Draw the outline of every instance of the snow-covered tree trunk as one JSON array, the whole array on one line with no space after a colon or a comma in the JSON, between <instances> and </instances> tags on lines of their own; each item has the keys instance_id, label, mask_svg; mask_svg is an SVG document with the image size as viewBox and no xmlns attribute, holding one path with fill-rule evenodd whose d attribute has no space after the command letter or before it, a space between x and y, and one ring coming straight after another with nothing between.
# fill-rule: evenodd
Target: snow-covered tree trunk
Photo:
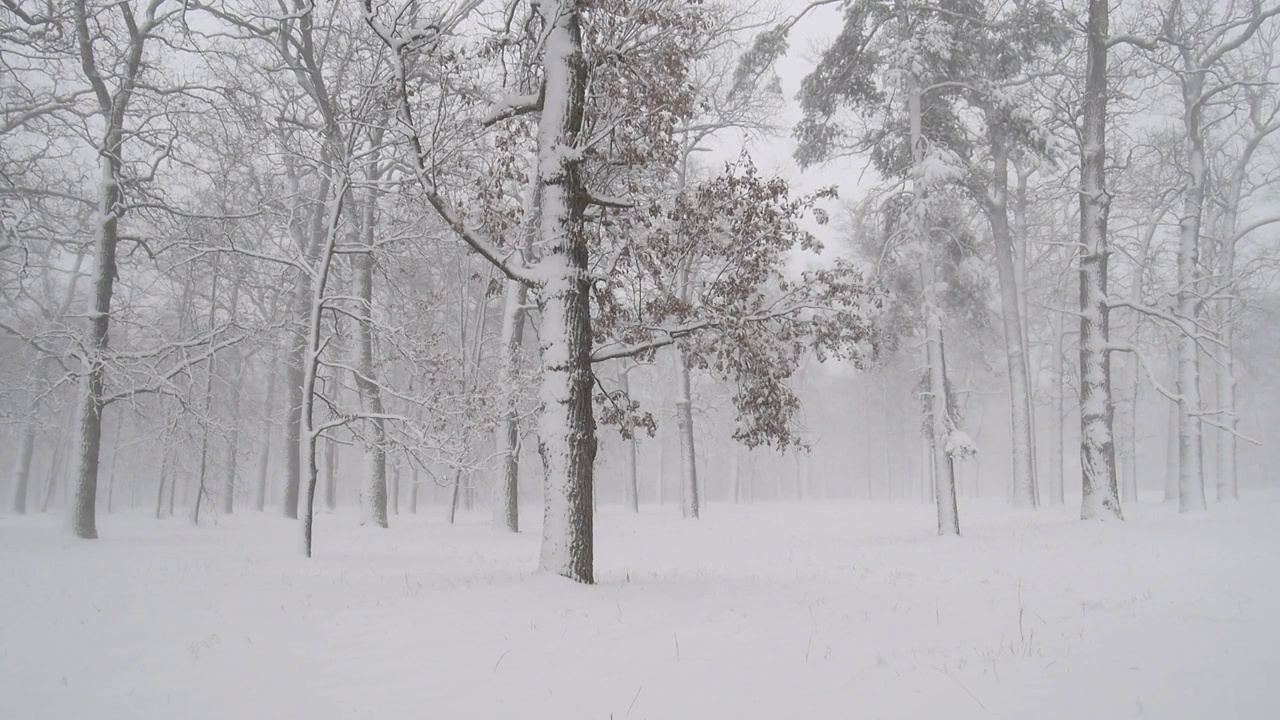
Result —
<instances>
[{"instance_id":1,"label":"snow-covered tree trunk","mask_svg":"<svg viewBox=\"0 0 1280 720\"><path fill-rule=\"evenodd\" d=\"M1176 300L1178 315L1191 326L1178 336L1178 379L1177 386L1181 411L1179 423L1179 486L1180 512L1194 512L1206 510L1202 461L1202 440L1199 363L1199 344L1192 331L1200 311L1199 287L1200 233L1208 171L1205 155L1200 102L1204 83L1203 73L1192 73L1183 79L1185 139L1187 146L1187 164L1188 180L1182 213L1179 219L1179 247L1177 269L1178 290Z\"/></svg>"},{"instance_id":2,"label":"snow-covered tree trunk","mask_svg":"<svg viewBox=\"0 0 1280 720\"><path fill-rule=\"evenodd\" d=\"M285 460L282 510L286 518L297 518L299 510L299 484L301 480L303 444L302 417L304 401L305 364L307 352L307 337L299 328L290 333L290 347L286 358L285 377L287 406L285 428ZM305 311L310 293L310 283L304 273L299 272L294 289L294 311L300 315Z\"/></svg>"},{"instance_id":3,"label":"snow-covered tree trunk","mask_svg":"<svg viewBox=\"0 0 1280 720\"><path fill-rule=\"evenodd\" d=\"M321 365L322 341L322 320L328 280L332 270L344 201L350 191L344 181L336 188L324 228L323 241L319 245L314 266L304 348L303 381L301 386L300 429L302 436L301 459L304 466L306 483L301 489L302 547L306 558L312 555L314 504L319 475L316 454L317 445L324 428L316 426L314 414L317 381Z\"/></svg>"},{"instance_id":4,"label":"snow-covered tree trunk","mask_svg":"<svg viewBox=\"0 0 1280 720\"><path fill-rule=\"evenodd\" d=\"M538 266L544 277L538 298L542 316L540 343L543 364L542 413L539 419L539 449L544 465L544 516L539 568L583 583L593 583L593 467L596 451L595 424L593 417L588 249L582 221L587 198L574 143L582 131L587 73L582 48L580 6L571 0L542 0L538 5L544 21L544 105L538 129L538 182L541 187L540 237L550 251Z\"/></svg>"},{"instance_id":5,"label":"snow-covered tree trunk","mask_svg":"<svg viewBox=\"0 0 1280 720\"><path fill-rule=\"evenodd\" d=\"M1178 501L1180 489L1179 454L1180 446L1179 429L1180 405L1175 401L1170 401L1169 406L1166 439L1166 454L1164 500L1168 502ZM1176 379L1176 370L1174 374Z\"/></svg>"},{"instance_id":6,"label":"snow-covered tree trunk","mask_svg":"<svg viewBox=\"0 0 1280 720\"><path fill-rule=\"evenodd\" d=\"M277 384L276 376L278 371L277 367L267 366L267 385L262 407L261 436L261 445L258 458L257 473L257 479L254 492L254 509L260 513L265 511L269 468L271 456L272 438L274 431L272 415L274 409Z\"/></svg>"},{"instance_id":7,"label":"snow-covered tree trunk","mask_svg":"<svg viewBox=\"0 0 1280 720\"><path fill-rule=\"evenodd\" d=\"M28 495L29 481L36 436L36 422L32 419L24 424L20 434L17 455L13 466L12 505L13 512L19 515L26 514L28 506Z\"/></svg>"},{"instance_id":8,"label":"snow-covered tree trunk","mask_svg":"<svg viewBox=\"0 0 1280 720\"><path fill-rule=\"evenodd\" d=\"M378 217L378 191L371 187L363 202L360 228L365 252L351 256L353 293L358 298L360 318L355 324L354 352L355 382L362 409L367 417L362 421L370 434L360 492L360 524L388 528L386 454L387 439L381 390L374 363L373 284L375 262L376 228ZM377 153L372 153L364 168L364 175L372 187L382 178ZM375 132L370 145L376 146L381 143L382 132Z\"/></svg>"},{"instance_id":9,"label":"snow-covered tree trunk","mask_svg":"<svg viewBox=\"0 0 1280 720\"><path fill-rule=\"evenodd\" d=\"M212 332L216 324L217 295L218 285L218 269L216 264L213 269L209 301L208 328L210 332L210 352L207 367L204 395L197 491L192 506L190 520L193 525L198 525L204 496L206 495L210 428L212 424L213 384L217 369L216 354L213 350L213 337Z\"/></svg>"},{"instance_id":10,"label":"snow-covered tree trunk","mask_svg":"<svg viewBox=\"0 0 1280 720\"><path fill-rule=\"evenodd\" d=\"M991 187L985 204L992 231L1000 289L1008 378L1010 389L1013 474L1012 503L1017 508L1032 508L1036 505L1035 470L1032 453L1031 405L1029 399L1027 362L1015 265L1014 242L1009 224L1008 211L1008 147L1002 129L991 119L992 130L990 139L993 168Z\"/></svg>"},{"instance_id":11,"label":"snow-covered tree trunk","mask_svg":"<svg viewBox=\"0 0 1280 720\"><path fill-rule=\"evenodd\" d=\"M1050 474L1049 502L1058 505L1065 504L1065 441L1064 437L1065 425L1064 399L1066 388L1065 350L1064 345L1065 332L1063 314L1059 313L1054 319L1052 344L1054 390L1051 397Z\"/></svg>"},{"instance_id":12,"label":"snow-covered tree trunk","mask_svg":"<svg viewBox=\"0 0 1280 720\"><path fill-rule=\"evenodd\" d=\"M923 135L921 93L917 80L911 75L908 79L908 106L912 167L909 179L913 205L910 220L912 241L916 243L921 257L921 277L924 306L926 356L929 378L928 395L934 494L939 535L958 535L960 531L956 501L953 467L948 454L950 435L950 415L947 399L943 351L942 315L932 252L925 227L924 208L925 187L921 177L926 141Z\"/></svg>"},{"instance_id":13,"label":"snow-covered tree trunk","mask_svg":"<svg viewBox=\"0 0 1280 720\"><path fill-rule=\"evenodd\" d=\"M624 457L624 504L628 511L634 513L639 513L638 469L637 464L637 441L634 427L624 440L625 446L623 451ZM631 403L629 374L637 365L629 364L619 372L619 382L625 402Z\"/></svg>"},{"instance_id":14,"label":"snow-covered tree trunk","mask_svg":"<svg viewBox=\"0 0 1280 720\"><path fill-rule=\"evenodd\" d=\"M1228 209L1222 223L1222 246L1219 251L1218 274L1227 284L1226 296L1216 301L1219 326L1218 340L1221 344L1217 351L1215 371L1217 408L1221 413L1219 417L1223 430L1219 432L1216 461L1217 497L1219 501L1237 500L1239 496L1237 459L1238 455L1237 431L1239 423L1236 394L1237 380L1234 322L1234 300L1232 296L1235 289L1236 215L1234 209Z\"/></svg>"},{"instance_id":15,"label":"snow-covered tree trunk","mask_svg":"<svg viewBox=\"0 0 1280 720\"><path fill-rule=\"evenodd\" d=\"M700 501L697 475L694 427L692 408L690 371L687 360L682 349L677 347L673 354L678 376L678 392L676 404L677 424L680 441L682 499L681 509L683 517L697 519L700 514Z\"/></svg>"},{"instance_id":16,"label":"snow-covered tree trunk","mask_svg":"<svg viewBox=\"0 0 1280 720\"><path fill-rule=\"evenodd\" d=\"M244 357L237 346L230 349L233 356L232 364L234 368L229 411L230 421L230 432L225 452L221 501L221 512L226 515L232 514L234 509L234 499L237 486L240 414L243 391L242 386L245 362ZM229 300L231 318L237 317L240 283L237 279L233 284L230 302Z\"/></svg>"},{"instance_id":17,"label":"snow-covered tree trunk","mask_svg":"<svg viewBox=\"0 0 1280 720\"><path fill-rule=\"evenodd\" d=\"M1138 472L1137 449L1138 425L1141 391L1141 370L1138 357L1134 356L1127 358L1125 365L1125 383L1129 390L1127 399L1123 406L1122 426L1124 430L1124 444L1121 454L1124 459L1124 470L1121 476L1123 503L1137 502L1138 487L1137 476ZM1129 302L1136 308L1143 304L1143 284L1147 269L1148 259L1163 212L1158 211L1149 218L1149 222L1144 229L1134 261L1128 295ZM1141 314L1133 312L1127 334L1130 345L1137 349L1140 340Z\"/></svg>"},{"instance_id":18,"label":"snow-covered tree trunk","mask_svg":"<svg viewBox=\"0 0 1280 720\"><path fill-rule=\"evenodd\" d=\"M1085 89L1083 99L1081 137L1081 247L1079 256L1080 298L1080 409L1081 421L1082 519L1122 519L1115 473L1112 402L1108 338L1107 270L1108 256L1107 220L1110 199L1105 186L1106 167L1107 53L1109 14L1109 0L1089 0Z\"/></svg>"},{"instance_id":19,"label":"snow-covered tree trunk","mask_svg":"<svg viewBox=\"0 0 1280 720\"><path fill-rule=\"evenodd\" d=\"M518 280L508 279L505 284L504 308L500 342L502 355L499 365L499 380L505 405L496 435L497 451L501 466L495 485L493 504L493 527L517 533L519 525L518 491L519 471L519 422L516 387L520 348L522 344L528 290L526 285Z\"/></svg>"}]
</instances>

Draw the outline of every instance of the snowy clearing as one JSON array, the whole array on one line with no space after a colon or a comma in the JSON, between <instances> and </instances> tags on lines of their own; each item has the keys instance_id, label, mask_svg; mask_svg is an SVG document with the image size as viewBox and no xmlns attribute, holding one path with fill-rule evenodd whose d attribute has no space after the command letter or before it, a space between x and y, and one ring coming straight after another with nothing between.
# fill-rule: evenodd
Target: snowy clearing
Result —
<instances>
[{"instance_id":1,"label":"snowy clearing","mask_svg":"<svg viewBox=\"0 0 1280 720\"><path fill-rule=\"evenodd\" d=\"M1072 506L1019 515L1000 504L962 503L964 538L935 538L933 509L907 505L713 505L701 522L682 521L673 507L646 507L639 517L605 507L597 520L597 586L535 574L538 533L496 534L478 513L449 528L433 516L394 517L391 531L360 529L353 514L322 515L317 520L315 560L297 556L297 524L273 517L235 516L207 528L137 517L106 516L97 543L69 540L54 517L0 518L0 691L6 718L908 718L946 716L950 718L1274 718L1280 705L1280 493L1256 494L1244 505L1215 507L1209 516L1185 517L1158 503L1126 508L1126 523L1080 523Z\"/></svg>"}]
</instances>

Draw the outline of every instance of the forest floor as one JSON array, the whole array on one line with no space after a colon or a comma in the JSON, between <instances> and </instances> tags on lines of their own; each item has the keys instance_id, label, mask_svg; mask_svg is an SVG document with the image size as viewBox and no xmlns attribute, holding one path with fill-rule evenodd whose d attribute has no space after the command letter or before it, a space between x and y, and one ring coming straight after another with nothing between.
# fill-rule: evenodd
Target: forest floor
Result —
<instances>
[{"instance_id":1,"label":"forest floor","mask_svg":"<svg viewBox=\"0 0 1280 720\"><path fill-rule=\"evenodd\" d=\"M272 718L558 718L949 718L1277 718L1280 706L1280 493L1254 493L1243 502L1190 518L1156 502L1129 508L1127 523L1080 523L1073 507L1018 514L1000 504L962 501L963 538L938 539L930 507L862 504L711 506L702 521L683 521L674 507L646 507L639 517L604 507L597 522L597 586L584 586L530 572L537 562L538 533L495 534L478 512L450 528L437 513L394 517L390 532L358 528L351 512L320 516L314 560L297 555L296 524L273 517L234 515L205 526L119 515L101 518L97 542L71 541L53 517L0 517L0 716L16 719Z\"/></svg>"}]
</instances>

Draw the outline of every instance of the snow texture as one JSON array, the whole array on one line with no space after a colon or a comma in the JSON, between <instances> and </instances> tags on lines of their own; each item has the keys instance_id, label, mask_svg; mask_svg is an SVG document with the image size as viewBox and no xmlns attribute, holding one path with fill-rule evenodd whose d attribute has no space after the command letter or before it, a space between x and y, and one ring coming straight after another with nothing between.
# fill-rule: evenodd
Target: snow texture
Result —
<instances>
[{"instance_id":1,"label":"snow texture","mask_svg":"<svg viewBox=\"0 0 1280 720\"><path fill-rule=\"evenodd\" d=\"M447 527L439 517L402 517L392 532L357 527L355 512L317 515L316 559L304 562L292 549L297 523L271 516L235 515L210 526L115 515L101 517L102 539L91 544L65 537L51 516L0 517L0 690L6 718L217 718L644 718L1037 718L1272 718L1280 702L1280 617L1274 610L1280 591L1280 494L1257 495L1188 518L1156 503L1126 507L1127 523L1079 523L1072 505L1013 515L1003 503L966 502L966 536L934 538L931 507L894 505L711 505L700 523L683 522L673 508L645 507L639 516L608 506L598 519L597 586L585 586L548 574L529 574L538 553L538 532L495 533L481 511Z\"/></svg>"}]
</instances>

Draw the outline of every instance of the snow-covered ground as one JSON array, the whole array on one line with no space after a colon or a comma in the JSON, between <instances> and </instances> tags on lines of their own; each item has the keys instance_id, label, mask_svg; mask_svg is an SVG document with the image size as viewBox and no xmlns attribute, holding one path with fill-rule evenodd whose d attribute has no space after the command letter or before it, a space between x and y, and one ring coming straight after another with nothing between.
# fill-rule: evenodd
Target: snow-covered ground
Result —
<instances>
[{"instance_id":1,"label":"snow-covered ground","mask_svg":"<svg viewBox=\"0 0 1280 720\"><path fill-rule=\"evenodd\" d=\"M57 518L0 518L0 718L273 718L789 718L1273 718L1280 717L1280 494L1252 493L1244 503L1188 518L1156 503L1128 509L1125 524L1082 524L1071 507L1020 515L995 504L962 503L963 539L937 539L931 508L866 504L711 506L701 522L682 521L675 508L648 508L637 518L606 507L597 522L596 587L529 573L537 557L537 533L494 534L479 513L450 528L433 516L396 517L391 531L359 529L350 513L319 517L314 561L297 556L296 526L275 517L234 516L205 527L119 515L101 519L99 542L72 541L61 534Z\"/></svg>"}]
</instances>

